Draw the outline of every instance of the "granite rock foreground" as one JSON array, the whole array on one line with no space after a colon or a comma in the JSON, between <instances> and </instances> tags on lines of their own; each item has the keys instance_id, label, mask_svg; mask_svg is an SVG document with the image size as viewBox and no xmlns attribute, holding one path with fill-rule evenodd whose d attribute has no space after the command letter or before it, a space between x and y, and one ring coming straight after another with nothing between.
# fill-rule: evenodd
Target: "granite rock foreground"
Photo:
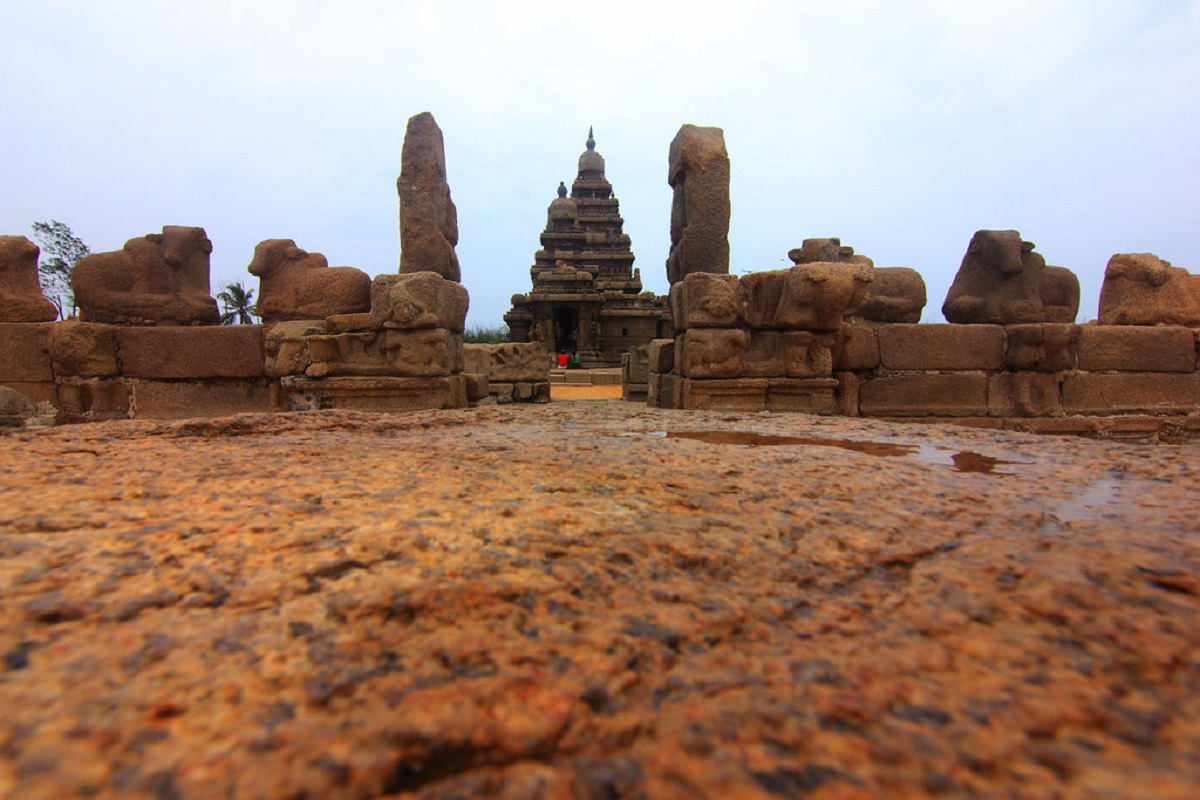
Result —
<instances>
[{"instance_id":1,"label":"granite rock foreground","mask_svg":"<svg viewBox=\"0 0 1200 800\"><path fill-rule=\"evenodd\" d=\"M1200 546L1195 515L1200 489L1200 450L837 418L649 410L632 404L558 403L390 416L340 411L169 422L122 422L0 433L0 796L25 797L793 797L1196 797L1200 788Z\"/></svg>"}]
</instances>

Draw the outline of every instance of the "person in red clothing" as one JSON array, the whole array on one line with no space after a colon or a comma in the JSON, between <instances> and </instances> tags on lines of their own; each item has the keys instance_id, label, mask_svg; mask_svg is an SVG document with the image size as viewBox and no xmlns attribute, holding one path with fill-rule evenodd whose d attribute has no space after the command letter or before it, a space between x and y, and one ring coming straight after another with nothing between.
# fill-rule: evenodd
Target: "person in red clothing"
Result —
<instances>
[{"instance_id":1,"label":"person in red clothing","mask_svg":"<svg viewBox=\"0 0 1200 800\"><path fill-rule=\"evenodd\" d=\"M568 354L564 352L560 352L557 357L557 364L559 368L566 368L569 362L569 358Z\"/></svg>"}]
</instances>

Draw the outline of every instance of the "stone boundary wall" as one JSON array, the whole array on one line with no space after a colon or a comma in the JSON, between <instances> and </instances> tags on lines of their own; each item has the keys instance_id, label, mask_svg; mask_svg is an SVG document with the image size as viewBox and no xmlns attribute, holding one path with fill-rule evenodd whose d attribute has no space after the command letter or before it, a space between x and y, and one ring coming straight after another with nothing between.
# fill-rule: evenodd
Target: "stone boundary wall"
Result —
<instances>
[{"instance_id":1,"label":"stone boundary wall","mask_svg":"<svg viewBox=\"0 0 1200 800\"><path fill-rule=\"evenodd\" d=\"M1186 438L1200 438L1200 330L1177 326L1130 326L1039 323L1008 326L945 324L848 325L828 339L833 359L831 379L800 381L772 378L689 379L676 374L677 340L658 340L649 347L649 403L661 407L722 409L748 411L792 411L892 419L941 420L1051 432L1081 432L1121 429L1121 424L1097 424L1096 418L1128 417L1130 433L1170 427L1182 427Z\"/></svg>"},{"instance_id":2,"label":"stone boundary wall","mask_svg":"<svg viewBox=\"0 0 1200 800\"><path fill-rule=\"evenodd\" d=\"M313 347L335 337L316 335L324 330L322 323L287 323L277 326L247 325L221 326L122 326L74 321L0 324L0 385L23 394L62 423L134 418L166 419L336 407L392 411L458 407L488 401L488 375L457 373L452 365L442 370L431 370L421 349L422 363L413 368L425 374L406 374L400 362L379 375L326 375ZM447 344L449 354L463 346L459 341Z\"/></svg>"}]
</instances>

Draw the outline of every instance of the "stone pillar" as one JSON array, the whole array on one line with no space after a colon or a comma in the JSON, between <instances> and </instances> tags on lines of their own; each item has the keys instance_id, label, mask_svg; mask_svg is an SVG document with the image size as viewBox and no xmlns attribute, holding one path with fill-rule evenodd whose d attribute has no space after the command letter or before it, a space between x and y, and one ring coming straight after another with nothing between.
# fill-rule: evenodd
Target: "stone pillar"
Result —
<instances>
[{"instance_id":1,"label":"stone pillar","mask_svg":"<svg viewBox=\"0 0 1200 800\"><path fill-rule=\"evenodd\" d=\"M401 251L399 269L400 274L428 271L436 273L449 280L460 281L460 266L454 249L458 240L456 208L451 198L446 173L444 145L442 133L429 111L409 118L402 154L401 172L397 182L400 205L400 229Z\"/></svg>"},{"instance_id":2,"label":"stone pillar","mask_svg":"<svg viewBox=\"0 0 1200 800\"><path fill-rule=\"evenodd\" d=\"M730 215L730 199L729 195L730 165L721 128L683 125L670 146L668 183L674 188L671 221L671 247L667 262L668 280L672 285L693 272L727 274L729 269L729 251L728 234Z\"/></svg>"}]
</instances>

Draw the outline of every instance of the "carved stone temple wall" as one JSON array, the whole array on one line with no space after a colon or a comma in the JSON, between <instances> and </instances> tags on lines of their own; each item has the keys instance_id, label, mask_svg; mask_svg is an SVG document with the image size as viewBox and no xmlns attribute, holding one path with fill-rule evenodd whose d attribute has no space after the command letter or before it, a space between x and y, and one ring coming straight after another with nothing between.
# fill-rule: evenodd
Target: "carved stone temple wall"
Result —
<instances>
[{"instance_id":1,"label":"carved stone temple wall","mask_svg":"<svg viewBox=\"0 0 1200 800\"><path fill-rule=\"evenodd\" d=\"M670 315L666 300L650 292L643 292L639 271L633 268L634 257L612 186L605 176L605 163L590 132L585 150L579 158L578 171L568 195L565 183L559 186L557 198L549 205L547 224L531 270L532 292L512 296L512 309L504 316L512 342L541 342L549 352L577 355L584 367L620 366L623 354L658 337L671 335Z\"/></svg>"}]
</instances>

